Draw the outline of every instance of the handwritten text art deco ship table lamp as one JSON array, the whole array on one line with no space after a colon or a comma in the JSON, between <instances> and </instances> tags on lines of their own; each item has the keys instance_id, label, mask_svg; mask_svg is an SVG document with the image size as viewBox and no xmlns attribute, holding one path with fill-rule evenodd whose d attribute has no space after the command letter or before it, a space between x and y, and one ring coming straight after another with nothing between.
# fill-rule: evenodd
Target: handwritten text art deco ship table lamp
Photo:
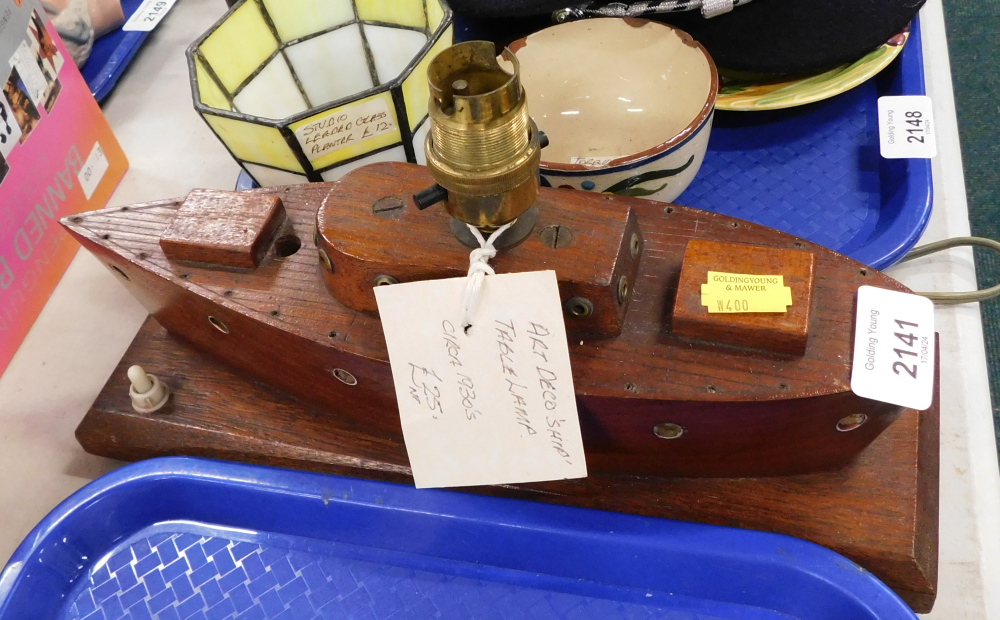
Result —
<instances>
[{"instance_id":1,"label":"handwritten text art deco ship table lamp","mask_svg":"<svg viewBox=\"0 0 1000 620\"><path fill-rule=\"evenodd\" d=\"M427 65L436 54L453 43L452 12L438 0L241 0L218 22L187 49L195 108L241 166L262 186L335 180L350 170L372 162L397 160L423 164L423 145L428 126L428 100Z\"/></svg>"}]
</instances>

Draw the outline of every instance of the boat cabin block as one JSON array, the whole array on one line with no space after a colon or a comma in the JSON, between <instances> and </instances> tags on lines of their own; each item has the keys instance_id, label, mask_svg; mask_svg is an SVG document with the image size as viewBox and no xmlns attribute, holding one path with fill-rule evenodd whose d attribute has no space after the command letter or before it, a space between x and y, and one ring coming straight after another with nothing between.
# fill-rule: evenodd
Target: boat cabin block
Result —
<instances>
[{"instance_id":1,"label":"boat cabin block","mask_svg":"<svg viewBox=\"0 0 1000 620\"><path fill-rule=\"evenodd\" d=\"M682 265L672 317L672 333L680 337L772 352L800 356L806 353L814 284L814 254L807 251L696 239L687 243ZM712 313L702 302L702 285L708 283L709 271L735 274L783 276L783 284L791 289L792 304L783 312Z\"/></svg>"},{"instance_id":2,"label":"boat cabin block","mask_svg":"<svg viewBox=\"0 0 1000 620\"><path fill-rule=\"evenodd\" d=\"M171 260L198 263L227 268L252 269L258 266L286 218L281 200L278 195L201 189L195 189L190 192L178 209L176 216L160 238L159 243L166 257Z\"/></svg>"}]
</instances>

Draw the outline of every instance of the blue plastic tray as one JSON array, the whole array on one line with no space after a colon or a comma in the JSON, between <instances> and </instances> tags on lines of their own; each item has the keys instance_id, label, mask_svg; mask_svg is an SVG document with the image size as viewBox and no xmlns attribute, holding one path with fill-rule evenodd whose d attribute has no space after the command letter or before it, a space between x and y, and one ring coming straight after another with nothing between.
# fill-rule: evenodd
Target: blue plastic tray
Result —
<instances>
[{"instance_id":1,"label":"blue plastic tray","mask_svg":"<svg viewBox=\"0 0 1000 620\"><path fill-rule=\"evenodd\" d=\"M81 72L96 100L100 103L109 95L141 46L152 32L124 31L119 28L96 40L89 57ZM121 4L126 20L136 11L143 0L122 0Z\"/></svg>"},{"instance_id":2,"label":"blue plastic tray","mask_svg":"<svg viewBox=\"0 0 1000 620\"><path fill-rule=\"evenodd\" d=\"M876 99L884 95L923 95L925 90L919 21L913 20L910 39L898 58L876 77L847 92L811 105L769 112L717 112L705 161L695 180L676 202L681 204L719 212L782 230L839 252L880 270L900 260L917 242L929 220L932 206L931 160L927 159L886 160L880 157Z\"/></svg>"},{"instance_id":3,"label":"blue plastic tray","mask_svg":"<svg viewBox=\"0 0 1000 620\"><path fill-rule=\"evenodd\" d=\"M358 618L573 618L666 618L672 620L888 620L917 618L883 583L842 556L810 543L785 536L452 492L189 458L164 458L129 465L84 487L51 512L23 542L0 577L0 619L175 620Z\"/></svg>"}]
</instances>

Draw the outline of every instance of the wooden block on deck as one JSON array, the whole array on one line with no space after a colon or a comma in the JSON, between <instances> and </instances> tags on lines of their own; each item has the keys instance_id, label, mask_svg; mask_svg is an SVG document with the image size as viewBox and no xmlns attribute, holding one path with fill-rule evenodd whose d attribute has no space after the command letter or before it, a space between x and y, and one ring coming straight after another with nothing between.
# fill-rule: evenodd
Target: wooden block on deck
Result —
<instances>
[{"instance_id":1,"label":"wooden block on deck","mask_svg":"<svg viewBox=\"0 0 1000 620\"><path fill-rule=\"evenodd\" d=\"M259 265L276 232L286 218L280 197L272 194L196 189L190 192L178 210L174 220L160 238L160 246L168 259L201 263L233 268L254 268Z\"/></svg>"},{"instance_id":2,"label":"wooden block on deck","mask_svg":"<svg viewBox=\"0 0 1000 620\"><path fill-rule=\"evenodd\" d=\"M333 269L325 268L321 273L332 296L344 306L360 312L376 313L378 309L372 283L383 273L403 282L462 277L468 272L469 247L457 240L449 225L453 221L444 209L418 209L409 187L424 188L428 182L426 168L371 166L342 178L316 214L317 246L329 259ZM566 328L571 338L612 337L621 334L637 277L644 243L637 214L629 203L603 199L595 206L595 195L582 192L541 193L536 204L538 211L534 229L523 241L503 250L490 263L499 274L552 269L557 275L560 296L566 307ZM394 206L377 210L379 204Z\"/></svg>"},{"instance_id":3,"label":"wooden block on deck","mask_svg":"<svg viewBox=\"0 0 1000 620\"><path fill-rule=\"evenodd\" d=\"M775 532L809 540L842 554L878 576L919 613L932 608L937 584L939 446L938 393L928 411L907 410L846 468L831 472L785 477L728 479L642 477L616 474L592 474L585 479L464 489L472 492ZM76 432L78 440L88 452L113 458L131 460L170 455L203 456L407 483L413 483L403 443L346 430L336 416L243 377L202 357L149 318ZM140 364L173 388L170 402L162 411L144 415L131 409L126 372L131 364Z\"/></svg>"},{"instance_id":4,"label":"wooden block on deck","mask_svg":"<svg viewBox=\"0 0 1000 620\"><path fill-rule=\"evenodd\" d=\"M794 355L803 355L807 345L813 288L814 256L811 252L696 239L688 242L682 265L672 318L672 330L675 335L686 338ZM784 285L791 288L792 304L783 313L712 313L702 303L702 285L707 283L709 271L735 274L783 276Z\"/></svg>"}]
</instances>

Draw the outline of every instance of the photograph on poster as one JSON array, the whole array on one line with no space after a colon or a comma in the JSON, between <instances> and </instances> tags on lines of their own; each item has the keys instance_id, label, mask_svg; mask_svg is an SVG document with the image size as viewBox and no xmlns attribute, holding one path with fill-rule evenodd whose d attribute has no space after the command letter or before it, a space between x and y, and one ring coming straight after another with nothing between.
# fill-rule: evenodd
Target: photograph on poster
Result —
<instances>
[{"instance_id":1,"label":"photograph on poster","mask_svg":"<svg viewBox=\"0 0 1000 620\"><path fill-rule=\"evenodd\" d=\"M22 134L21 130L15 119L14 114L6 98L0 95L0 156L7 158L19 140ZM5 83L8 80L4 79L1 83Z\"/></svg>"},{"instance_id":2,"label":"photograph on poster","mask_svg":"<svg viewBox=\"0 0 1000 620\"><path fill-rule=\"evenodd\" d=\"M22 40L11 57L9 63L19 76L22 88L36 107L41 107L49 84L38 60L38 56L32 50L28 40Z\"/></svg>"},{"instance_id":3,"label":"photograph on poster","mask_svg":"<svg viewBox=\"0 0 1000 620\"><path fill-rule=\"evenodd\" d=\"M46 29L37 11L32 11L32 16L28 27L29 43L29 48L46 82L46 86L42 95L42 104L46 111L50 112L61 89L61 84L58 79L58 75L64 63L63 57L49 32Z\"/></svg>"},{"instance_id":4,"label":"photograph on poster","mask_svg":"<svg viewBox=\"0 0 1000 620\"><path fill-rule=\"evenodd\" d=\"M40 114L31 99L16 67L11 72L9 77L3 87L4 96L21 132L19 142L24 143L40 119Z\"/></svg>"}]
</instances>

